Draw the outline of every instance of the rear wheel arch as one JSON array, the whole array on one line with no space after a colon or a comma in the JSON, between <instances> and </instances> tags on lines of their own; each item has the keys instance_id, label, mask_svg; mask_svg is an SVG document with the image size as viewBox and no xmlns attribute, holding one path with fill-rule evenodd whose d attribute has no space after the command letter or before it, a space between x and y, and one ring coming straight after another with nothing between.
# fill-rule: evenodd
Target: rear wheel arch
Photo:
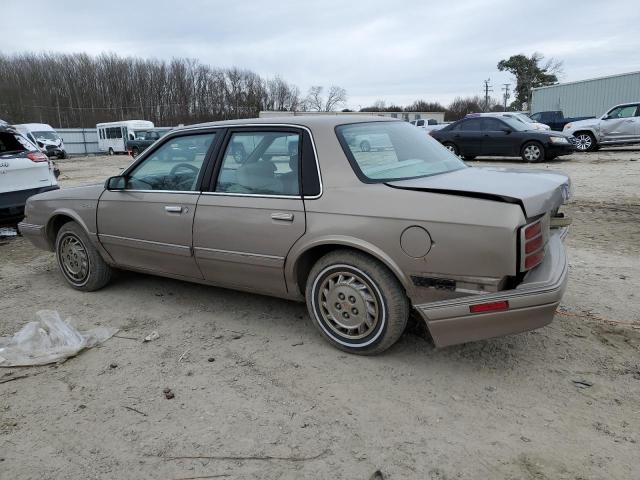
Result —
<instances>
[{"instance_id":1,"label":"rear wheel arch","mask_svg":"<svg viewBox=\"0 0 640 480\"><path fill-rule=\"evenodd\" d=\"M368 245L356 244L351 242L334 240L329 242L313 245L296 255L293 267L293 280L298 293L304 296L307 280L310 272L314 265L324 256L332 251L343 250L358 252L366 255L387 268L397 279L406 291L409 285L408 280L401 270L394 262L375 247Z\"/></svg>"}]
</instances>

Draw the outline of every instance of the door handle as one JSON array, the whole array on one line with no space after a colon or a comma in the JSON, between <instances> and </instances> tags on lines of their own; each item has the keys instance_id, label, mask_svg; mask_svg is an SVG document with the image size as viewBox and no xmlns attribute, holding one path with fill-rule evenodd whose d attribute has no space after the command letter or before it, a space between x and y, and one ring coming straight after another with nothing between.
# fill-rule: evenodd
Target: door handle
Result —
<instances>
[{"instance_id":1,"label":"door handle","mask_svg":"<svg viewBox=\"0 0 640 480\"><path fill-rule=\"evenodd\" d=\"M271 218L274 220L287 221L292 222L295 216L291 213L277 212L271 214Z\"/></svg>"},{"instance_id":2,"label":"door handle","mask_svg":"<svg viewBox=\"0 0 640 480\"><path fill-rule=\"evenodd\" d=\"M182 213L183 209L183 207L181 206L165 206L164 208L167 213Z\"/></svg>"}]
</instances>

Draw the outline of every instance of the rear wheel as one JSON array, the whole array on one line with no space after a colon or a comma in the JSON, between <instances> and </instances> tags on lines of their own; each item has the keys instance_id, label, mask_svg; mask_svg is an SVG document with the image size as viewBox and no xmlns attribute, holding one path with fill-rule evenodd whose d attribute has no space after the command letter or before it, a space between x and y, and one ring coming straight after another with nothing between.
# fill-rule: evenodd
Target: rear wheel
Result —
<instances>
[{"instance_id":1,"label":"rear wheel","mask_svg":"<svg viewBox=\"0 0 640 480\"><path fill-rule=\"evenodd\" d=\"M108 151L108 155L111 156L113 156L115 153L113 149L114 148L109 147Z\"/></svg>"},{"instance_id":2,"label":"rear wheel","mask_svg":"<svg viewBox=\"0 0 640 480\"><path fill-rule=\"evenodd\" d=\"M409 303L402 286L393 274L382 264L363 253L346 250L337 250L322 257L313 267L307 280L306 291L307 306L313 323L327 340L337 348L350 353L369 355L381 353L397 341L405 329L409 314Z\"/></svg>"},{"instance_id":3,"label":"rear wheel","mask_svg":"<svg viewBox=\"0 0 640 480\"><path fill-rule=\"evenodd\" d=\"M135 158L140 154L139 149L137 147L133 147L132 150L132 157Z\"/></svg>"},{"instance_id":4,"label":"rear wheel","mask_svg":"<svg viewBox=\"0 0 640 480\"><path fill-rule=\"evenodd\" d=\"M73 288L83 291L93 291L104 287L110 280L112 271L110 266L104 261L89 239L82 227L74 222L68 222L62 226L57 235L55 245L56 258L63 277Z\"/></svg>"},{"instance_id":5,"label":"rear wheel","mask_svg":"<svg viewBox=\"0 0 640 480\"><path fill-rule=\"evenodd\" d=\"M522 147L521 154L522 159L528 162L538 162L544 159L545 154L544 148L540 143L536 142L528 142Z\"/></svg>"},{"instance_id":6,"label":"rear wheel","mask_svg":"<svg viewBox=\"0 0 640 480\"><path fill-rule=\"evenodd\" d=\"M363 140L360 144L360 148L362 152L368 152L371 150L371 146L369 141L365 140Z\"/></svg>"},{"instance_id":7,"label":"rear wheel","mask_svg":"<svg viewBox=\"0 0 640 480\"><path fill-rule=\"evenodd\" d=\"M443 146L456 155L459 155L459 151L457 146L454 144L450 142L445 142L443 145Z\"/></svg>"},{"instance_id":8,"label":"rear wheel","mask_svg":"<svg viewBox=\"0 0 640 480\"><path fill-rule=\"evenodd\" d=\"M576 134L574 134L576 141L575 147L578 151L582 151L584 152L589 151L593 151L597 149L597 143L594 136L589 132L579 132Z\"/></svg>"}]
</instances>

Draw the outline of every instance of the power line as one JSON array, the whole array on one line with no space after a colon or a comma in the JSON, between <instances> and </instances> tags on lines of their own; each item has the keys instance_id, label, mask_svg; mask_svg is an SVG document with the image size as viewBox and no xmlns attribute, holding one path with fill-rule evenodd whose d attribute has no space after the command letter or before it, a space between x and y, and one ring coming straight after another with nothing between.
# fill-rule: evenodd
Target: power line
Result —
<instances>
[{"instance_id":1,"label":"power line","mask_svg":"<svg viewBox=\"0 0 640 480\"><path fill-rule=\"evenodd\" d=\"M508 110L507 109L507 102L508 100L511 96L509 89L510 89L510 84L508 83L504 83L502 89L504 93L503 95L504 105L504 111Z\"/></svg>"}]
</instances>

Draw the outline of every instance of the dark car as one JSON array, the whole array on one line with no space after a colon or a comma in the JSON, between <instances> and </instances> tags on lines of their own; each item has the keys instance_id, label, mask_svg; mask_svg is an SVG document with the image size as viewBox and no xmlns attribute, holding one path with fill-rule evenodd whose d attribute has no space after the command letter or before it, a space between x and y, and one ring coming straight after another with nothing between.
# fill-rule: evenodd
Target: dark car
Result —
<instances>
[{"instance_id":1,"label":"dark car","mask_svg":"<svg viewBox=\"0 0 640 480\"><path fill-rule=\"evenodd\" d=\"M553 130L558 131L562 131L565 125L572 122L594 118L593 116L571 117L564 117L563 111L544 111L535 113L530 116L535 121L548 125Z\"/></svg>"},{"instance_id":2,"label":"dark car","mask_svg":"<svg viewBox=\"0 0 640 480\"><path fill-rule=\"evenodd\" d=\"M162 129L158 128L158 129L140 130L134 131L134 139L127 140L126 145L126 149L132 157L136 157L156 141L161 138L171 130L167 128Z\"/></svg>"},{"instance_id":3,"label":"dark car","mask_svg":"<svg viewBox=\"0 0 640 480\"><path fill-rule=\"evenodd\" d=\"M544 160L551 160L557 156L571 154L574 150L574 141L572 137L559 132L528 130L525 124L507 117L496 118L492 117L474 117L460 120L440 130L430 132L431 136L436 139L451 151L467 160L471 160L478 156L504 156L508 157L519 156L527 162L536 162Z\"/></svg>"}]
</instances>

